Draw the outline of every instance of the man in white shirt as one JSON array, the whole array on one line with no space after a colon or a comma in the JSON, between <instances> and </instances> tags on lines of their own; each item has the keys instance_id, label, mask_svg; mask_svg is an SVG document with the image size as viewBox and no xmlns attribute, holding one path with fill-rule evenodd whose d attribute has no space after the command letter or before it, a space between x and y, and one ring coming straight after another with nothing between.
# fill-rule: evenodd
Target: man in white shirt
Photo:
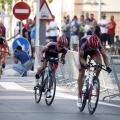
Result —
<instances>
[{"instance_id":1,"label":"man in white shirt","mask_svg":"<svg viewBox=\"0 0 120 120\"><path fill-rule=\"evenodd\" d=\"M99 24L101 31L101 41L103 46L106 46L107 36L107 30L106 26L108 23L108 19L107 21L106 16L103 12L102 17Z\"/></svg>"},{"instance_id":2,"label":"man in white shirt","mask_svg":"<svg viewBox=\"0 0 120 120\"><path fill-rule=\"evenodd\" d=\"M47 31L49 32L50 39L55 42L57 42L57 22L53 21L55 20L55 16L53 19L54 20L49 23L49 27Z\"/></svg>"}]
</instances>

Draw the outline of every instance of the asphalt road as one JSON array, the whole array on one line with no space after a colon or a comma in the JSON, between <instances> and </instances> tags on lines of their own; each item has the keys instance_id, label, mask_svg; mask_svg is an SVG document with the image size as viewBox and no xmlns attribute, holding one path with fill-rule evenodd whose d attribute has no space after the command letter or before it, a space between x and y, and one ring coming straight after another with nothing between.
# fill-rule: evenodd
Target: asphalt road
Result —
<instances>
[{"instance_id":1,"label":"asphalt road","mask_svg":"<svg viewBox=\"0 0 120 120\"><path fill-rule=\"evenodd\" d=\"M53 120L78 120L82 119L87 120L94 120L92 119L99 120L112 120L114 119L119 120L120 116L120 98L116 98L112 99L109 103L107 100L103 101L102 102L102 97L106 94L102 93L100 95L100 100L97 109L93 115L90 115L88 111L87 104L85 110L82 112L80 112L76 105L77 96L77 92L71 90L63 86L57 85L57 90L54 102L50 107L46 105L44 100L44 96L43 96L41 101L39 104L35 103L34 99L33 82L34 77L23 77L21 80L21 77L7 76L2 76L2 78L0 81L0 120L48 120L46 119Z\"/></svg>"}]
</instances>

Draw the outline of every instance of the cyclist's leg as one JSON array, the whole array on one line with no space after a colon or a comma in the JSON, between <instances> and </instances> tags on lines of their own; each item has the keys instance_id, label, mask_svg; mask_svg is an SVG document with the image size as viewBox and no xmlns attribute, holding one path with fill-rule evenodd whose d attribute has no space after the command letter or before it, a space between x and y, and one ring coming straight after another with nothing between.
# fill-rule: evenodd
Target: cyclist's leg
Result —
<instances>
[{"instance_id":1,"label":"cyclist's leg","mask_svg":"<svg viewBox=\"0 0 120 120\"><path fill-rule=\"evenodd\" d=\"M85 68L84 70L83 68L79 70L78 81L78 97L81 97L82 93L82 89L84 81L83 78L84 80Z\"/></svg>"},{"instance_id":2,"label":"cyclist's leg","mask_svg":"<svg viewBox=\"0 0 120 120\"><path fill-rule=\"evenodd\" d=\"M2 51L4 51L3 53L3 54L1 61L2 65L2 68L5 68L5 63L6 57L6 53L5 53L4 52L7 52L6 51L6 46L4 45L2 45Z\"/></svg>"},{"instance_id":3,"label":"cyclist's leg","mask_svg":"<svg viewBox=\"0 0 120 120\"><path fill-rule=\"evenodd\" d=\"M6 52L9 52L9 47L7 41L5 44L6 48ZM9 53L8 55L8 59L10 57Z\"/></svg>"},{"instance_id":4,"label":"cyclist's leg","mask_svg":"<svg viewBox=\"0 0 120 120\"><path fill-rule=\"evenodd\" d=\"M37 70L37 74L36 72L34 83L34 87L36 87L37 86L39 82L39 78L41 78L39 76L43 71L45 68L47 63L45 62L41 63L41 65Z\"/></svg>"}]
</instances>

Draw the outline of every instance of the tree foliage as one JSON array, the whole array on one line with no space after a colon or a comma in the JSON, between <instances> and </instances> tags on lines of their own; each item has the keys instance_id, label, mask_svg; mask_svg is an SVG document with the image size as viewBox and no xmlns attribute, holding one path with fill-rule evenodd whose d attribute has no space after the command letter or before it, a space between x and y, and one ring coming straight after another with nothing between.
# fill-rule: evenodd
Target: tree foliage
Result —
<instances>
[{"instance_id":1,"label":"tree foliage","mask_svg":"<svg viewBox=\"0 0 120 120\"><path fill-rule=\"evenodd\" d=\"M52 0L48 0L49 3L52 3L54 1Z\"/></svg>"}]
</instances>

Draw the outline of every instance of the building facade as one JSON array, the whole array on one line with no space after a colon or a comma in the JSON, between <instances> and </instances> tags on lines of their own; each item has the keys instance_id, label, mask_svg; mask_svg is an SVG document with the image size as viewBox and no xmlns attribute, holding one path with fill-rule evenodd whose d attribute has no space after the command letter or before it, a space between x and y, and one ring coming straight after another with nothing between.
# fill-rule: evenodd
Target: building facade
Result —
<instances>
[{"instance_id":1,"label":"building facade","mask_svg":"<svg viewBox=\"0 0 120 120\"><path fill-rule=\"evenodd\" d=\"M101 13L106 13L107 19L110 20L110 16L113 15L114 15L116 23L117 23L116 29L116 33L120 35L120 11L119 7L120 3L120 0L114 0L116 1L110 0L54 0L53 3L49 4L49 6L52 12L56 17L56 20L58 24L58 26L61 26L62 21L64 16L69 15L70 15L71 20L75 14L76 15L78 16L78 19L82 13L84 16L86 12L93 13L97 21L99 17L99 11L101 11ZM99 5L99 1L101 1L101 10L99 6Z\"/></svg>"}]
</instances>

